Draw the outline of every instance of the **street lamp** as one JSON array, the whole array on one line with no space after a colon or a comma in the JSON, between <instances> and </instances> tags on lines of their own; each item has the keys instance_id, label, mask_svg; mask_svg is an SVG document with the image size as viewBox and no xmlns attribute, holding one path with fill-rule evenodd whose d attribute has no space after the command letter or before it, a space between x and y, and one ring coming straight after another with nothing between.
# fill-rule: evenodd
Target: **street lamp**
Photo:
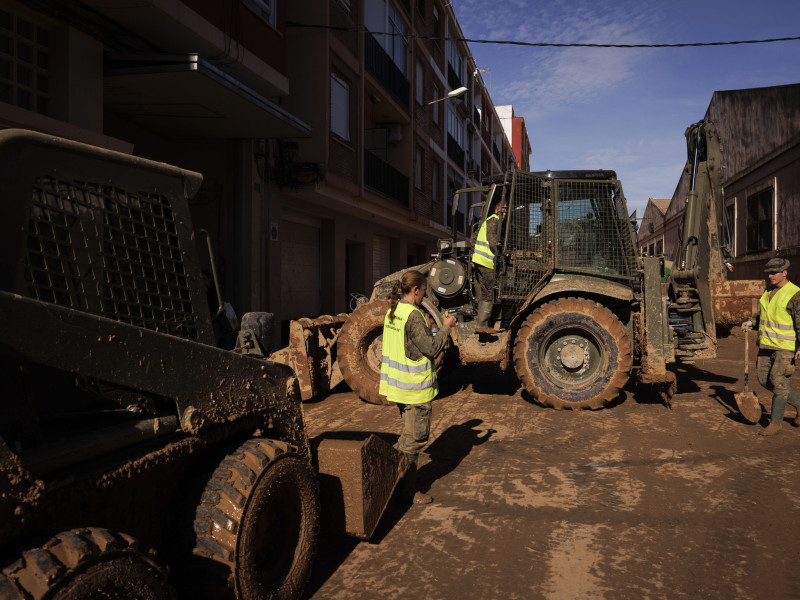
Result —
<instances>
[{"instance_id":1,"label":"street lamp","mask_svg":"<svg viewBox=\"0 0 800 600\"><path fill-rule=\"evenodd\" d=\"M431 101L427 103L428 105L448 99L455 98L459 97L463 95L468 91L468 87L460 87L451 91L444 97Z\"/></svg>"}]
</instances>

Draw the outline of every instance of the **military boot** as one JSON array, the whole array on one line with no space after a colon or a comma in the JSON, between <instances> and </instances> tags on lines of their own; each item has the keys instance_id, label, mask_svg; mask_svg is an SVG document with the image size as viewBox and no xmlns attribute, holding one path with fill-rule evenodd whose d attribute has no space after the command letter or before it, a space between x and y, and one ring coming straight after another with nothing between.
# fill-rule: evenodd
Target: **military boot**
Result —
<instances>
[{"instance_id":1,"label":"military boot","mask_svg":"<svg viewBox=\"0 0 800 600\"><path fill-rule=\"evenodd\" d=\"M429 504L433 501L433 497L417 490L417 466L415 461L409 465L408 469L400 484L399 497L401 501L406 504L421 504L419 505Z\"/></svg>"},{"instance_id":2,"label":"military boot","mask_svg":"<svg viewBox=\"0 0 800 600\"><path fill-rule=\"evenodd\" d=\"M478 305L475 333L494 333L494 329L490 328L488 324L492 312L493 304L491 301L485 301L481 300Z\"/></svg>"},{"instance_id":3,"label":"military boot","mask_svg":"<svg viewBox=\"0 0 800 600\"><path fill-rule=\"evenodd\" d=\"M771 422L767 427L758 432L760 436L773 436L780 433L781 427L775 423Z\"/></svg>"}]
</instances>

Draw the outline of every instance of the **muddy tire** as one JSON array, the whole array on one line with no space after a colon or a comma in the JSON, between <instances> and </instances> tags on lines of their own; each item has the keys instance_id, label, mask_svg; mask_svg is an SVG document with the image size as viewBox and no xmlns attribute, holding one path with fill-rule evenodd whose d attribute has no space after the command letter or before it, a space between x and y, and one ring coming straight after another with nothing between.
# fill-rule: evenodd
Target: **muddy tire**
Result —
<instances>
[{"instance_id":1,"label":"muddy tire","mask_svg":"<svg viewBox=\"0 0 800 600\"><path fill-rule=\"evenodd\" d=\"M317 481L307 462L283 443L264 439L250 439L225 458L214 472L206 487L197 510L194 525L196 540L190 571L191 597L202 598L249 600L299 598L310 575L318 538L320 507Z\"/></svg>"},{"instance_id":2,"label":"muddy tire","mask_svg":"<svg viewBox=\"0 0 800 600\"><path fill-rule=\"evenodd\" d=\"M351 389L364 401L374 404L388 404L384 396L379 395L380 371L382 352L382 336L384 319L389 305L388 300L377 300L357 307L344 324L337 339L337 359L343 378Z\"/></svg>"},{"instance_id":3,"label":"muddy tire","mask_svg":"<svg viewBox=\"0 0 800 600\"><path fill-rule=\"evenodd\" d=\"M595 409L603 407L617 398L628 380L632 364L631 344L625 328L611 311L593 301L579 298L567 298L548 302L530 314L519 331L514 348L514 360L515 370L526 391L542 405L562 409Z\"/></svg>"},{"instance_id":4,"label":"muddy tire","mask_svg":"<svg viewBox=\"0 0 800 600\"><path fill-rule=\"evenodd\" d=\"M388 300L378 300L358 306L349 317L337 337L337 359L343 378L348 385L360 398L368 403L382 405L389 404L385 397L379 394L380 374L382 355L382 337L384 320L389 305ZM428 315L429 321L441 328L441 317L438 311L425 299L419 308ZM446 350L435 357L434 363L438 374L441 369Z\"/></svg>"},{"instance_id":5,"label":"muddy tire","mask_svg":"<svg viewBox=\"0 0 800 600\"><path fill-rule=\"evenodd\" d=\"M0 576L0 597L6 600L27 600L31 598L47 598L51 600L83 600L87 598L122 598L134 600L162 600L175 598L174 592L161 568L138 548L137 542L129 536L100 528L81 528L60 533L38 548L23 552L21 558L3 570Z\"/></svg>"}]
</instances>

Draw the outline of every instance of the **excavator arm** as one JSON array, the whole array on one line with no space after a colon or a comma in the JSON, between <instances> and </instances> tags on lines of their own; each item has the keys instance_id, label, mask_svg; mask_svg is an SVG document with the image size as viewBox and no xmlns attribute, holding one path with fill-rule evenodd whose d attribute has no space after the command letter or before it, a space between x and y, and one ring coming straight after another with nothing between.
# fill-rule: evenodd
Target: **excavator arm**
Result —
<instances>
[{"instance_id":1,"label":"excavator arm","mask_svg":"<svg viewBox=\"0 0 800 600\"><path fill-rule=\"evenodd\" d=\"M712 121L704 120L689 126L686 131L688 187L685 211L680 230L674 265L669 282L669 323L676 340L675 356L680 360L689 361L701 358L713 358L716 354L716 327L741 323L750 317L757 308L757 298L761 294L763 283L759 280L727 280L728 273L734 271L731 224L727 222L722 183L723 177L721 142L717 131Z\"/></svg>"},{"instance_id":2,"label":"excavator arm","mask_svg":"<svg viewBox=\"0 0 800 600\"><path fill-rule=\"evenodd\" d=\"M699 121L686 129L688 157L685 170L688 174L688 189L684 215L680 230L674 265L669 282L669 323L677 339L676 357L685 359L708 358L715 356L716 332L712 290L718 283L726 280L726 267L731 269L728 231L723 202L721 154L718 132L711 121Z\"/></svg>"}]
</instances>

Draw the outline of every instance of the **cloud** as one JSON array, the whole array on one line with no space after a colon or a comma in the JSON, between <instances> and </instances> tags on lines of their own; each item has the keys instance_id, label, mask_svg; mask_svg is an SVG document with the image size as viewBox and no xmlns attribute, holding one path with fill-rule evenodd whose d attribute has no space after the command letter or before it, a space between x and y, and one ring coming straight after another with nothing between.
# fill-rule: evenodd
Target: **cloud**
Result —
<instances>
[{"instance_id":1,"label":"cloud","mask_svg":"<svg viewBox=\"0 0 800 600\"><path fill-rule=\"evenodd\" d=\"M491 62L500 64L479 64L481 68L496 69L504 73L515 72L515 77L504 77L502 85L496 86L492 93L502 103L514 103L530 119L549 114L566 106L583 104L634 76L648 55L646 50L599 48L527 48L516 46L494 46L491 50ZM535 3L519 1L496 2L488 12L483 3L472 0L460 0L456 6L458 17L466 37L499 40L557 43L642 43L653 41L646 36L658 20L659 6L650 2L615 4L610 7L598 2L584 1L559 2L555 1ZM481 47L481 55L487 55L486 50Z\"/></svg>"}]
</instances>

